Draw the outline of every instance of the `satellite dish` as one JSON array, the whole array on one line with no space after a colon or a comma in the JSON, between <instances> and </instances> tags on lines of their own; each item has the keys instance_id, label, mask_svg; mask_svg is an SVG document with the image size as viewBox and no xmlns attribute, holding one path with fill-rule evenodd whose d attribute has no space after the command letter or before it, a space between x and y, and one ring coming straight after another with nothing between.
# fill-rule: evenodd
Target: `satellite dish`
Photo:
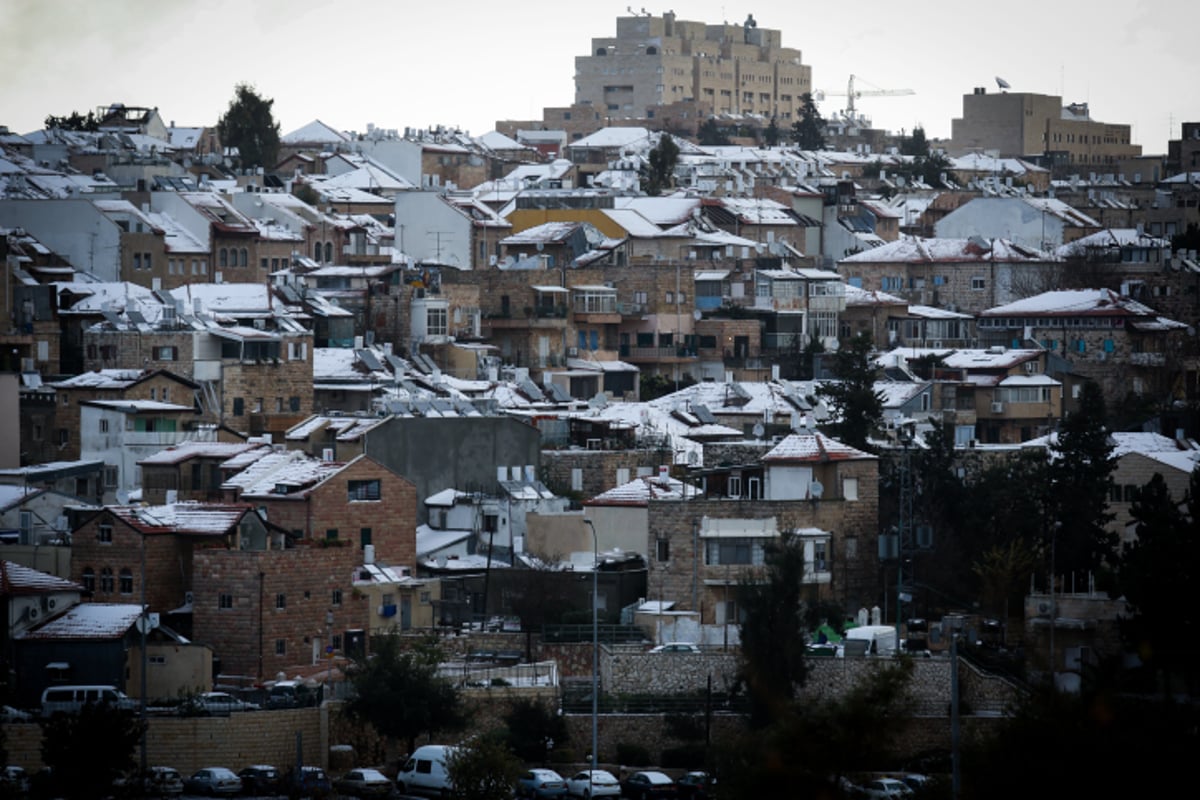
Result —
<instances>
[{"instance_id":1,"label":"satellite dish","mask_svg":"<svg viewBox=\"0 0 1200 800\"><path fill-rule=\"evenodd\" d=\"M536 248L538 252L542 252L543 251L545 247L544 242L540 241L536 243Z\"/></svg>"},{"instance_id":2,"label":"satellite dish","mask_svg":"<svg viewBox=\"0 0 1200 800\"><path fill-rule=\"evenodd\" d=\"M128 505L130 496L129 491L122 489L116 492L115 496L119 505Z\"/></svg>"},{"instance_id":3,"label":"satellite dish","mask_svg":"<svg viewBox=\"0 0 1200 800\"><path fill-rule=\"evenodd\" d=\"M694 320L698 321L702 319L702 312L698 309L694 310L692 315Z\"/></svg>"},{"instance_id":4,"label":"satellite dish","mask_svg":"<svg viewBox=\"0 0 1200 800\"><path fill-rule=\"evenodd\" d=\"M818 501L823 495L823 486L819 481L813 480L810 485L809 490L811 498Z\"/></svg>"},{"instance_id":5,"label":"satellite dish","mask_svg":"<svg viewBox=\"0 0 1200 800\"><path fill-rule=\"evenodd\" d=\"M444 556L439 556L436 560L437 566L444 569L447 564L447 558Z\"/></svg>"},{"instance_id":6,"label":"satellite dish","mask_svg":"<svg viewBox=\"0 0 1200 800\"><path fill-rule=\"evenodd\" d=\"M696 466L699 460L698 454L694 450L690 450L687 455L687 462L689 466Z\"/></svg>"},{"instance_id":7,"label":"satellite dish","mask_svg":"<svg viewBox=\"0 0 1200 800\"><path fill-rule=\"evenodd\" d=\"M762 439L765 432L765 429L761 422L754 424L753 433L756 439Z\"/></svg>"}]
</instances>

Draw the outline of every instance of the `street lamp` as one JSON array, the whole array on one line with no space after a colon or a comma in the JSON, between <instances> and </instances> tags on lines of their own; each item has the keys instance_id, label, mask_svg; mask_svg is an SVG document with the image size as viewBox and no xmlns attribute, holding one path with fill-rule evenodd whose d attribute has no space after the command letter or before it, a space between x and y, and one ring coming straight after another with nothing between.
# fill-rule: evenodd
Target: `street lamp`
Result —
<instances>
[{"instance_id":1,"label":"street lamp","mask_svg":"<svg viewBox=\"0 0 1200 800\"><path fill-rule=\"evenodd\" d=\"M589 774L589 798L594 793L591 789L597 767L598 753L598 599L598 540L593 521L585 518L584 522L590 529L593 541L592 634L592 675L591 762Z\"/></svg>"}]
</instances>

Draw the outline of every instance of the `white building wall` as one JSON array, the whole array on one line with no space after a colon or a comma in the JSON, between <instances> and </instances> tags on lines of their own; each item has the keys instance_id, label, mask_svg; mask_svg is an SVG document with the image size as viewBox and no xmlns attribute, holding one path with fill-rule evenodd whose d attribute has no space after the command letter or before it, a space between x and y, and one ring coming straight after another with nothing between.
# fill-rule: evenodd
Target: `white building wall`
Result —
<instances>
[{"instance_id":1,"label":"white building wall","mask_svg":"<svg viewBox=\"0 0 1200 800\"><path fill-rule=\"evenodd\" d=\"M0 200L0 226L11 228L21 227L80 271L89 272L100 280L109 282L121 280L120 269L120 229L87 199L69 199L65 200Z\"/></svg>"},{"instance_id":2,"label":"white building wall","mask_svg":"<svg viewBox=\"0 0 1200 800\"><path fill-rule=\"evenodd\" d=\"M1027 203L1017 198L978 198L967 203L948 214L935 224L935 236L939 238L955 238L964 239L977 236L987 239L1003 238L1023 246L1043 250L1043 242L1052 247L1063 244L1063 221L1050 213L1043 213Z\"/></svg>"},{"instance_id":3,"label":"white building wall","mask_svg":"<svg viewBox=\"0 0 1200 800\"><path fill-rule=\"evenodd\" d=\"M812 468L808 466L795 466L773 465L766 470L766 483L765 492L767 500L799 500L810 499L810 493L813 476Z\"/></svg>"},{"instance_id":4,"label":"white building wall","mask_svg":"<svg viewBox=\"0 0 1200 800\"><path fill-rule=\"evenodd\" d=\"M472 262L470 248L471 223L463 214L446 204L438 191L413 190L397 193L395 200L395 246L416 261L443 264L465 270L471 269Z\"/></svg>"},{"instance_id":5,"label":"white building wall","mask_svg":"<svg viewBox=\"0 0 1200 800\"><path fill-rule=\"evenodd\" d=\"M211 251L211 229L209 220L183 199L175 191L152 192L150 206L152 212L169 214L179 225L187 230L191 236L200 242L204 251Z\"/></svg>"}]
</instances>

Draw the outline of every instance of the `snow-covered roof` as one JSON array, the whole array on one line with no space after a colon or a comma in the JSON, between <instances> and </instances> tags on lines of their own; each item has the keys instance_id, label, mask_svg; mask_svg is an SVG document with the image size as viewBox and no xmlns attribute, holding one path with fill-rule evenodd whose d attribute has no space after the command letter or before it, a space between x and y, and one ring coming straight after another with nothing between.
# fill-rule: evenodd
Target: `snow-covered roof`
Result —
<instances>
[{"instance_id":1,"label":"snow-covered roof","mask_svg":"<svg viewBox=\"0 0 1200 800\"><path fill-rule=\"evenodd\" d=\"M424 558L438 551L459 543L469 538L472 534L472 530L460 530L456 529L444 530L434 529L426 525L419 525L416 530L416 554L418 559Z\"/></svg>"},{"instance_id":2,"label":"snow-covered roof","mask_svg":"<svg viewBox=\"0 0 1200 800\"><path fill-rule=\"evenodd\" d=\"M570 142L568 146L572 148L616 148L634 145L640 145L648 149L651 141L651 132L645 128L637 127L607 127L576 141Z\"/></svg>"},{"instance_id":3,"label":"snow-covered roof","mask_svg":"<svg viewBox=\"0 0 1200 800\"><path fill-rule=\"evenodd\" d=\"M787 436L782 440L763 457L763 463L818 462L849 460L874 459L878 457L857 449L815 431L810 433L794 433Z\"/></svg>"},{"instance_id":4,"label":"snow-covered roof","mask_svg":"<svg viewBox=\"0 0 1200 800\"><path fill-rule=\"evenodd\" d=\"M65 613L34 629L25 632L20 638L27 640L88 639L113 639L125 636L141 616L143 607L133 604L89 603L75 605Z\"/></svg>"},{"instance_id":5,"label":"snow-covered roof","mask_svg":"<svg viewBox=\"0 0 1200 800\"><path fill-rule=\"evenodd\" d=\"M868 290L848 284L845 288L846 307L859 306L890 305L907 305L907 301L900 297L877 290Z\"/></svg>"},{"instance_id":6,"label":"snow-covered roof","mask_svg":"<svg viewBox=\"0 0 1200 800\"><path fill-rule=\"evenodd\" d=\"M1109 289L1054 290L982 311L980 317L1013 317L1025 315L1117 316L1155 316L1155 312L1143 304Z\"/></svg>"},{"instance_id":7,"label":"snow-covered roof","mask_svg":"<svg viewBox=\"0 0 1200 800\"><path fill-rule=\"evenodd\" d=\"M989 240L940 238L906 237L839 260L842 264L873 263L923 263L1012 262L1051 261L1055 258L1049 254L1019 245L1004 239L993 239Z\"/></svg>"},{"instance_id":8,"label":"snow-covered roof","mask_svg":"<svg viewBox=\"0 0 1200 800\"><path fill-rule=\"evenodd\" d=\"M0 560L0 596L10 597L31 594L41 594L62 591L82 591L83 587L72 581L7 560Z\"/></svg>"},{"instance_id":9,"label":"snow-covered roof","mask_svg":"<svg viewBox=\"0 0 1200 800\"><path fill-rule=\"evenodd\" d=\"M107 511L145 534L181 534L207 536L218 536L227 534L233 531L243 516L250 511L249 506L233 506L207 503L187 502L179 502L156 506L105 506Z\"/></svg>"},{"instance_id":10,"label":"snow-covered roof","mask_svg":"<svg viewBox=\"0 0 1200 800\"><path fill-rule=\"evenodd\" d=\"M426 498L425 503L428 506L441 507L451 507L460 499L466 498L470 496L466 493L452 488L446 488Z\"/></svg>"},{"instance_id":11,"label":"snow-covered roof","mask_svg":"<svg viewBox=\"0 0 1200 800\"><path fill-rule=\"evenodd\" d=\"M1056 255L1061 258L1085 255L1090 249L1134 247L1165 249L1170 248L1170 241L1164 238L1152 236L1136 228L1107 228L1063 245L1056 249Z\"/></svg>"},{"instance_id":12,"label":"snow-covered roof","mask_svg":"<svg viewBox=\"0 0 1200 800\"><path fill-rule=\"evenodd\" d=\"M585 502L584 506L624 506L645 507L650 500L680 500L698 496L698 491L695 487L673 478L656 476L642 476L604 492Z\"/></svg>"},{"instance_id":13,"label":"snow-covered roof","mask_svg":"<svg viewBox=\"0 0 1200 800\"><path fill-rule=\"evenodd\" d=\"M177 464L195 458L223 459L223 461L251 450L267 447L261 444L237 442L197 441L186 441L166 448L138 462L142 465L164 465Z\"/></svg>"},{"instance_id":14,"label":"snow-covered roof","mask_svg":"<svg viewBox=\"0 0 1200 800\"><path fill-rule=\"evenodd\" d=\"M304 144L340 144L350 141L349 137L345 134L324 123L318 119L314 119L313 121L280 137L280 143L285 145Z\"/></svg>"},{"instance_id":15,"label":"snow-covered roof","mask_svg":"<svg viewBox=\"0 0 1200 800\"><path fill-rule=\"evenodd\" d=\"M271 495L278 496L304 495L308 489L322 482L345 467L345 463L325 461L315 458L300 450L274 452L257 460L240 473L231 476L222 484L222 488L240 488L243 497ZM280 486L290 487L286 495L278 492Z\"/></svg>"},{"instance_id":16,"label":"snow-covered roof","mask_svg":"<svg viewBox=\"0 0 1200 800\"><path fill-rule=\"evenodd\" d=\"M39 494L44 490L38 487L22 485L0 484L0 510L5 510L21 503Z\"/></svg>"}]
</instances>

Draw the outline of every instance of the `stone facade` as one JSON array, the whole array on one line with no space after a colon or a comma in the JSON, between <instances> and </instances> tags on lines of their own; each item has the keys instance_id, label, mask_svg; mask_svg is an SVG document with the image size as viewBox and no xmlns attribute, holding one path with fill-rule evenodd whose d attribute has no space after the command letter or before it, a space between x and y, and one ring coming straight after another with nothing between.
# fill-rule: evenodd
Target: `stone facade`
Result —
<instances>
[{"instance_id":1,"label":"stone facade","mask_svg":"<svg viewBox=\"0 0 1200 800\"><path fill-rule=\"evenodd\" d=\"M639 476L639 470L649 470L649 474L657 474L660 466L670 462L671 453L655 449L645 448L629 450L587 450L579 449L542 451L542 468L539 476L543 483L558 494L566 496L575 496L582 500L594 497L617 486L618 470L624 470L631 480Z\"/></svg>"},{"instance_id":2,"label":"stone facade","mask_svg":"<svg viewBox=\"0 0 1200 800\"><path fill-rule=\"evenodd\" d=\"M838 479L857 478L858 500L841 499L840 490L815 503L807 500L774 501L733 499L707 499L685 502L651 501L649 505L649 530L647 552L657 555L663 551L656 543L665 539L669 560L651 562L651 571L662 569L666 572L657 578L664 597L677 601L677 608L700 611L703 624L719 623L716 605L734 601L738 582L751 566L709 566L703 554L695 551L697 541L703 548L705 540L693 534L693 523L708 517L722 519L775 520L776 530L818 529L832 534L826 556L831 582L812 584L811 599L839 602L847 609L879 605L880 567L877 554L878 516L878 461L839 462ZM691 609L693 593L698 597L700 609ZM828 486L840 485L837 481L821 479Z\"/></svg>"}]
</instances>

